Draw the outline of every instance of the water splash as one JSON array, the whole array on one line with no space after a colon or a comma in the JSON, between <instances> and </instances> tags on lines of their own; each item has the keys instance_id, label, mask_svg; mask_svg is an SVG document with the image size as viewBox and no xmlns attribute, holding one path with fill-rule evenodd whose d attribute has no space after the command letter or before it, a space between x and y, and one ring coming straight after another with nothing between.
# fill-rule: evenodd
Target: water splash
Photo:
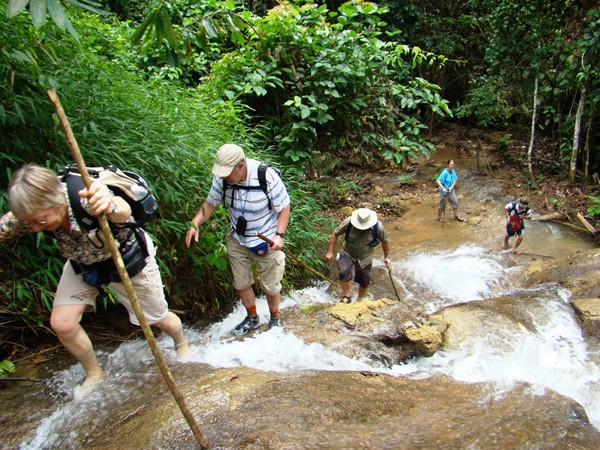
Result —
<instances>
[{"instance_id":1,"label":"water splash","mask_svg":"<svg viewBox=\"0 0 600 450\"><path fill-rule=\"evenodd\" d=\"M246 366L265 371L335 370L376 371L418 380L436 373L443 373L463 382L492 382L501 389L519 381L529 382L541 396L545 389L552 389L577 401L583 405L592 423L600 429L600 372L597 366L589 361L580 329L567 302L568 293L553 286L513 291L510 281L510 270L503 267L497 253L468 244L452 251L423 254L416 253L394 263L394 273L402 273L402 279L396 279L412 301L420 301L432 312L455 303L512 294L515 298L526 298L533 328L507 329L499 323L488 323L471 336L466 337L458 349L438 351L432 358L419 358L391 368L375 368L370 364L341 355L319 344L310 344L284 329L260 331L241 338L232 338L231 331L243 318L246 312L241 303L223 320L203 330L188 328L184 331L191 343L191 352L186 361L204 363L216 367ZM111 412L111 405L132 401L154 369L152 355L143 340L125 342L112 352L98 352L107 374L109 388L99 390L80 402L67 400L52 414L41 422L34 437L21 445L21 449L68 448L75 437L70 430L85 430L85 421L100 421ZM280 309L336 302L326 291L328 283L317 283L305 289L292 292L283 298ZM82 368L75 366L57 373L53 382L60 395L70 392L83 376ZM265 297L258 297L257 310L264 328L270 314ZM158 342L168 360L174 358L169 337L161 336Z\"/></svg>"},{"instance_id":2,"label":"water splash","mask_svg":"<svg viewBox=\"0 0 600 450\"><path fill-rule=\"evenodd\" d=\"M516 382L527 382L532 384L532 391L542 395L547 388L569 397L581 404L586 410L590 420L595 427L600 428L600 387L596 384L600 378L600 371L596 365L588 360L586 346L571 308L561 298L541 296L528 302L525 306L533 311L531 323L535 326L535 330L531 331L524 327L514 327L510 329L491 323L483 324L477 332L462 339L459 349L438 351L433 357L416 359L415 364L417 370L429 373L433 372L444 373L459 381L472 382L493 382L501 388L508 388Z\"/></svg>"},{"instance_id":3,"label":"water splash","mask_svg":"<svg viewBox=\"0 0 600 450\"><path fill-rule=\"evenodd\" d=\"M414 296L422 302L427 301L428 313L432 312L460 301L479 300L493 296L495 291L505 280L506 276L499 261L498 254L474 245L464 245L451 252L423 253L416 253L408 256L406 260L397 263L399 270L410 278L408 289L414 292Z\"/></svg>"}]
</instances>

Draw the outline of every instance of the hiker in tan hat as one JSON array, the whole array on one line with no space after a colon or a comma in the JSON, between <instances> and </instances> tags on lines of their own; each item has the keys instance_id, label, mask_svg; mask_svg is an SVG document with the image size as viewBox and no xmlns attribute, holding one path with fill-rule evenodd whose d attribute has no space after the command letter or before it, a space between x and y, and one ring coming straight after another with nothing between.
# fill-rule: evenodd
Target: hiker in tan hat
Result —
<instances>
[{"instance_id":1,"label":"hiker in tan hat","mask_svg":"<svg viewBox=\"0 0 600 450\"><path fill-rule=\"evenodd\" d=\"M261 289L265 292L270 311L269 327L280 327L279 308L282 287L281 283L285 268L285 255L282 250L290 213L290 200L286 187L277 170L270 166L246 157L241 147L234 144L224 144L217 152L212 171L214 176L208 196L192 220L193 225L186 233L186 244L189 248L192 241L198 242L199 226L211 217L216 207L222 203L227 207L231 226L226 238L229 261L233 276L233 284L247 311L247 317L235 327L232 334L240 336L259 326L259 318L257 313L253 288L254 282L251 263L256 262L260 272ZM257 236L257 232L269 238L274 244L270 245Z\"/></svg>"},{"instance_id":2,"label":"hiker in tan hat","mask_svg":"<svg viewBox=\"0 0 600 450\"><path fill-rule=\"evenodd\" d=\"M372 262L375 248L381 242L384 255L384 262L388 271L391 267L391 259L389 255L390 248L388 235L383 225L378 219L375 212L367 208L361 208L355 210L350 217L346 218L331 234L326 254L326 258L329 263L333 263L333 253L335 245L339 236L345 234L345 240L341 249L336 257L340 283L343 290L342 303L351 303L350 283L354 269L354 281L359 284L358 295L358 300L364 299L371 281Z\"/></svg>"}]
</instances>

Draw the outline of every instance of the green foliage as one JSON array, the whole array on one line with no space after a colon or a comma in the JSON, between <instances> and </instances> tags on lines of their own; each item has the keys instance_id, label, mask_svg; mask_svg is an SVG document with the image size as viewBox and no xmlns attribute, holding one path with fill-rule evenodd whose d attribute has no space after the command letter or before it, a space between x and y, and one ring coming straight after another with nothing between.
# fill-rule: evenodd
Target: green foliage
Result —
<instances>
[{"instance_id":1,"label":"green foliage","mask_svg":"<svg viewBox=\"0 0 600 450\"><path fill-rule=\"evenodd\" d=\"M10 373L15 372L16 368L14 364L11 361L7 360L2 360L4 361L0 361L0 377L5 377Z\"/></svg>"},{"instance_id":2,"label":"green foliage","mask_svg":"<svg viewBox=\"0 0 600 450\"><path fill-rule=\"evenodd\" d=\"M402 176L397 176L396 179L397 183L402 186L403 185L409 185L413 184L414 180L412 175L400 175Z\"/></svg>"},{"instance_id":3,"label":"green foliage","mask_svg":"<svg viewBox=\"0 0 600 450\"><path fill-rule=\"evenodd\" d=\"M189 223L207 194L212 176L210 172L216 149L225 142L237 142L247 150L248 156L271 162L283 169L293 202L293 215L285 245L303 260L313 264L324 244L322 235L314 228L323 226L317 215L324 201L321 187L296 181L296 168L282 166L272 148L263 147L260 126L249 134L234 103L212 98L208 91L185 89L158 76L144 77L134 64L141 61L126 41L130 29L117 23L107 23L97 16L81 15L72 20L80 31L80 47L53 27L44 32L45 46L39 46L40 35L27 26L27 17L20 15L9 21L1 17L0 32L8 49L0 55L0 143L4 150L0 155L3 169L0 173L0 188L6 188L13 171L25 162L39 162L57 170L72 159L46 93L48 86L56 89L85 160L97 164L114 163L121 167L140 172L149 179L159 202L159 216L146 226L157 246L159 262L170 305L195 313L187 318L194 321L200 313L203 321L227 313L236 300L227 263L225 239L229 224L225 208L218 208L209 223L201 227L200 242L188 249L184 239ZM39 330L44 326L63 263L52 241L41 235L24 237L14 242L1 244L3 256L0 284L0 298L13 311L19 312L29 327ZM286 288L309 279L306 270L288 259ZM7 211L6 191L0 190L0 212ZM110 290L104 300L104 306L113 300Z\"/></svg>"},{"instance_id":4,"label":"green foliage","mask_svg":"<svg viewBox=\"0 0 600 450\"><path fill-rule=\"evenodd\" d=\"M511 117L512 111L506 99L508 93L502 83L497 79L485 77L479 79L474 81L474 87L467 94L463 104L460 104L454 108L456 117L474 119L478 127L501 126L506 125L507 120Z\"/></svg>"},{"instance_id":5,"label":"green foliage","mask_svg":"<svg viewBox=\"0 0 600 450\"><path fill-rule=\"evenodd\" d=\"M336 155L338 164L343 163L337 155L345 153L365 162L391 160L398 164L421 155L429 155L433 147L420 133L426 127L419 119L422 110L445 117L451 114L446 102L439 94L440 87L410 74L412 67L435 61L437 57L419 49L383 42L379 38L383 24L378 17L383 11L371 2L346 2L335 12L329 11L326 5L304 4L296 7L294 2L287 2L270 11L266 17L254 21L251 35L243 47L231 52L215 65L202 89L218 92L225 98L248 107L252 122L267 121L271 132L270 139L289 162L318 173L336 169L327 155Z\"/></svg>"},{"instance_id":6,"label":"green foliage","mask_svg":"<svg viewBox=\"0 0 600 450\"><path fill-rule=\"evenodd\" d=\"M79 35L73 26L61 1L57 0L8 0L6 8L6 17L11 19L24 12L26 7L29 6L29 13L31 21L35 29L39 31L46 23L48 15L55 25L62 31L68 31L77 40ZM92 0L78 0L78 2L72 1L67 2L70 7L88 11L103 15L109 14L100 8L98 3Z\"/></svg>"},{"instance_id":7,"label":"green foliage","mask_svg":"<svg viewBox=\"0 0 600 450\"><path fill-rule=\"evenodd\" d=\"M146 67L154 69L165 64L171 66L186 69L178 74L187 82L193 83L195 78L206 75L209 70L209 65L231 46L239 46L245 43L245 31L250 25L248 12L237 12L236 2L230 1L208 0L201 2L190 0L179 0L168 2L161 0L152 0L147 6L144 17L132 36L132 43L142 45L141 52L147 59Z\"/></svg>"},{"instance_id":8,"label":"green foliage","mask_svg":"<svg viewBox=\"0 0 600 450\"><path fill-rule=\"evenodd\" d=\"M600 198L591 195L587 195L586 198L588 198L592 203L592 205L588 207L586 211L586 215L589 216L595 216L600 215Z\"/></svg>"}]
</instances>

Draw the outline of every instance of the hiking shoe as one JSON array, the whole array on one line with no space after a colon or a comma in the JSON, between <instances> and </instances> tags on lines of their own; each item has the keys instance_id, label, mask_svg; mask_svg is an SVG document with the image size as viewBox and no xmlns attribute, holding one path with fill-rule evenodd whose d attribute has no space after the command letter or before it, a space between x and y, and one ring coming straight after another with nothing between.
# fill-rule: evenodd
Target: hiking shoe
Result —
<instances>
[{"instance_id":1,"label":"hiking shoe","mask_svg":"<svg viewBox=\"0 0 600 450\"><path fill-rule=\"evenodd\" d=\"M247 316L241 323L237 325L233 331L233 335L240 336L245 335L249 331L255 329L259 326L259 317L254 317Z\"/></svg>"},{"instance_id":2,"label":"hiking shoe","mask_svg":"<svg viewBox=\"0 0 600 450\"><path fill-rule=\"evenodd\" d=\"M269 324L269 329L271 329L275 327L282 327L282 324L279 318L271 318Z\"/></svg>"}]
</instances>

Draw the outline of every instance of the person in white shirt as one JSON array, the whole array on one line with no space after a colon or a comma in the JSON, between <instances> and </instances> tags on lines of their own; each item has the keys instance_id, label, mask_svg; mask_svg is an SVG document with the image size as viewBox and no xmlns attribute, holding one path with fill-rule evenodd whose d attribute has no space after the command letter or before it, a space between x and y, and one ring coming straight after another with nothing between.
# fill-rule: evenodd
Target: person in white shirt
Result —
<instances>
[{"instance_id":1,"label":"person in white shirt","mask_svg":"<svg viewBox=\"0 0 600 450\"><path fill-rule=\"evenodd\" d=\"M186 244L189 248L192 241L198 242L199 232L198 227L209 219L219 204L224 203L227 208L231 226L226 238L229 261L233 276L233 284L247 311L247 317L232 330L235 335L242 335L259 326L253 289L254 279L252 272L252 262L257 263L260 273L261 287L266 296L270 312L269 327L281 326L279 315L279 307L282 287L281 283L285 268L285 254L282 250L291 209L289 196L285 184L278 173L269 165L264 173L266 186L263 191L259 177L260 162L246 157L242 148L234 144L225 144L218 149L212 171L214 176L208 196L192 220L193 226L189 228L186 234ZM272 245L268 244L256 234L259 233L272 241Z\"/></svg>"}]
</instances>

